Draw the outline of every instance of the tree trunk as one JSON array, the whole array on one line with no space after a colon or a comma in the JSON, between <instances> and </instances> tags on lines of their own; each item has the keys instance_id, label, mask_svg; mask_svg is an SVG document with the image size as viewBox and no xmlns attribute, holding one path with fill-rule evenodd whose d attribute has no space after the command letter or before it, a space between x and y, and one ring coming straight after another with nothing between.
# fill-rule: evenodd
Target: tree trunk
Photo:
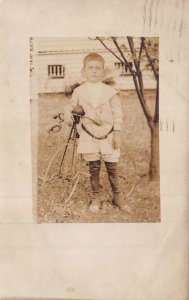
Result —
<instances>
[{"instance_id":1,"label":"tree trunk","mask_svg":"<svg viewBox=\"0 0 189 300\"><path fill-rule=\"evenodd\" d=\"M153 127L150 127L151 131L151 152L150 169L150 179L154 181L159 180L160 173L159 170L160 169L159 164L159 122L154 122L153 125Z\"/></svg>"}]
</instances>

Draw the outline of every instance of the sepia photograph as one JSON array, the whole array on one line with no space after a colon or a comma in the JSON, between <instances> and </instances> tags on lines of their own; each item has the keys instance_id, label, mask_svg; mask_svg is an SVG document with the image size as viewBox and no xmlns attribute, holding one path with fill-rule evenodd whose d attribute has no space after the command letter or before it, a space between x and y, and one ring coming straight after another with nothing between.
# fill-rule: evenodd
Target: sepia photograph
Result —
<instances>
[{"instance_id":1,"label":"sepia photograph","mask_svg":"<svg viewBox=\"0 0 189 300\"><path fill-rule=\"evenodd\" d=\"M159 120L159 37L133 37L129 36L105 37L30 37L30 80L33 171L33 198L34 216L37 223L138 223L161 222L160 203L159 135L162 126Z\"/></svg>"}]
</instances>

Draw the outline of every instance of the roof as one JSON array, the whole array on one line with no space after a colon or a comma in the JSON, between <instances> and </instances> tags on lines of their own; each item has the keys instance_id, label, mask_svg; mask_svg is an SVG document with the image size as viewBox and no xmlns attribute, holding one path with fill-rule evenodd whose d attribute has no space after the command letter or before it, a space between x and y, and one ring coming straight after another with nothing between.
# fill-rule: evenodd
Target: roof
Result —
<instances>
[{"instance_id":1,"label":"roof","mask_svg":"<svg viewBox=\"0 0 189 300\"><path fill-rule=\"evenodd\" d=\"M81 52L93 52L93 51L97 52L106 51L106 50L103 45L99 41L94 38L74 37L38 37L34 38L37 44L37 47L38 53L43 53L60 52L65 53L72 52L70 53ZM116 48L114 44L110 39L105 39L105 43L110 49L115 50L116 50ZM126 38L119 38L120 40L119 42L124 39Z\"/></svg>"}]
</instances>

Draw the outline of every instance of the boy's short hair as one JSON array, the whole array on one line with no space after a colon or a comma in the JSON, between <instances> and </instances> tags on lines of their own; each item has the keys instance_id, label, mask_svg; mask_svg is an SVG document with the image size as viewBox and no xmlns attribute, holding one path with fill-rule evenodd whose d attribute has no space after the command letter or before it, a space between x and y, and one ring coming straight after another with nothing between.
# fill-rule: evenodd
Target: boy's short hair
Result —
<instances>
[{"instance_id":1,"label":"boy's short hair","mask_svg":"<svg viewBox=\"0 0 189 300\"><path fill-rule=\"evenodd\" d=\"M102 63L104 67L105 62L104 58L100 55L99 54L94 52L95 53L91 53L84 57L83 63L84 67L86 63L90 61L98 61Z\"/></svg>"}]
</instances>

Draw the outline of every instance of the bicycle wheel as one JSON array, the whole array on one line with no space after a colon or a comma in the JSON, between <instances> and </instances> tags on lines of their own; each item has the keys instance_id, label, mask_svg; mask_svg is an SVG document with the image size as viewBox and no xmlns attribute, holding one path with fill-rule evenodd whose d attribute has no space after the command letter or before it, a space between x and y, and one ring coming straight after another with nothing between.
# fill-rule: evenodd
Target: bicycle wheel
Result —
<instances>
[{"instance_id":1,"label":"bicycle wheel","mask_svg":"<svg viewBox=\"0 0 189 300\"><path fill-rule=\"evenodd\" d=\"M118 167L119 184L121 193L122 193L125 198L129 197L134 190L136 183L136 177L137 179L136 172L136 165L134 159L130 153L126 152L127 153L122 154L119 160ZM104 164L102 164L100 179L101 184L104 190L105 197L112 198L112 193L110 185L108 178L108 174L106 170L106 168Z\"/></svg>"},{"instance_id":2,"label":"bicycle wheel","mask_svg":"<svg viewBox=\"0 0 189 300\"><path fill-rule=\"evenodd\" d=\"M40 211L40 215L48 217L48 215L52 217L53 216L55 217L57 209L64 206L64 202L69 196L72 191L77 179L76 173L77 173L76 155L76 139L74 142L71 138L68 144L66 140L62 140L62 144L60 147L60 139L54 140L54 135L52 135L52 144L48 152L46 149L46 156L45 163L42 158L39 161L40 176L38 182L38 210ZM63 156L64 158L62 162Z\"/></svg>"}]
</instances>

